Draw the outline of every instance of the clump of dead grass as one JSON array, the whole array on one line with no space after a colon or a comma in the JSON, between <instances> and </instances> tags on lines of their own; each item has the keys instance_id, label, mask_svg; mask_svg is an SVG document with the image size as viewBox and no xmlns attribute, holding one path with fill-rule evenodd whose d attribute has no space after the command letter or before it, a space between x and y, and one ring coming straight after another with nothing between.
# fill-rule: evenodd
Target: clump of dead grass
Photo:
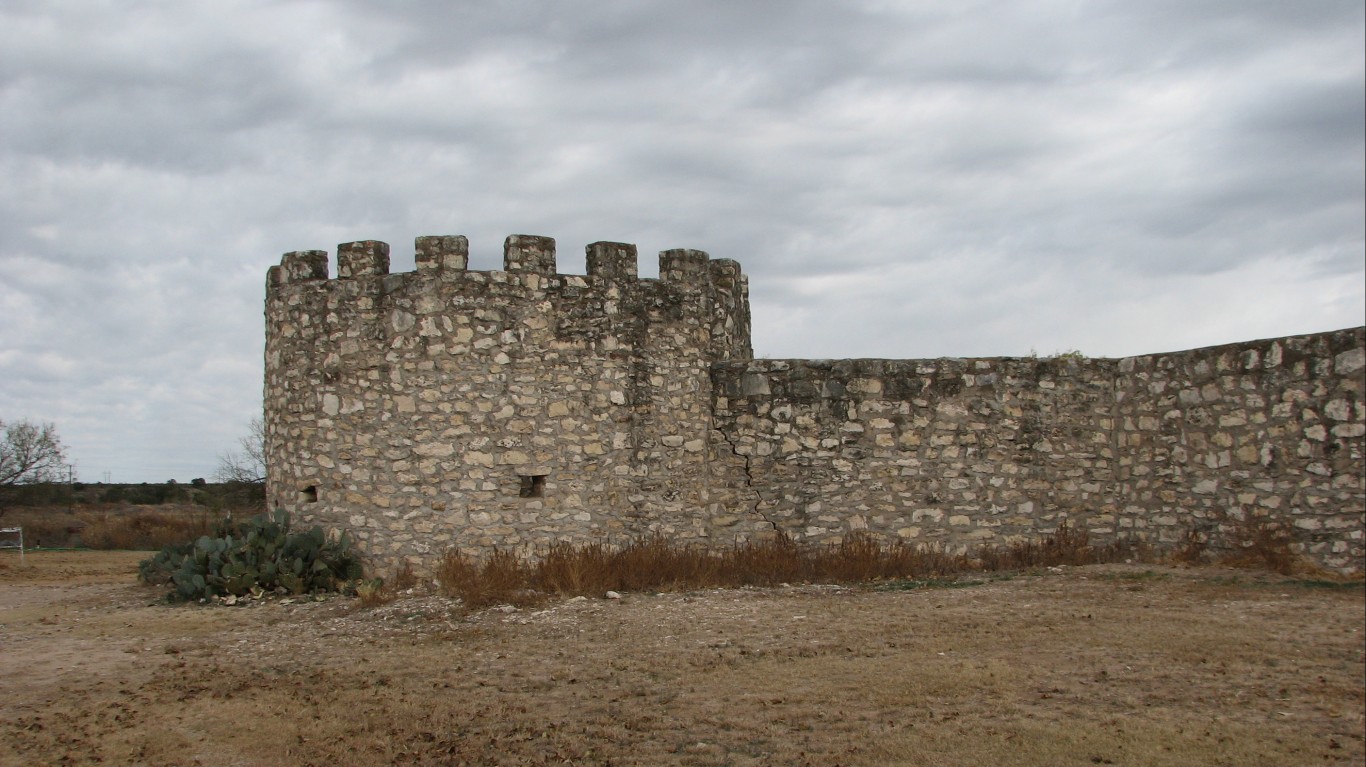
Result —
<instances>
[{"instance_id":1,"label":"clump of dead grass","mask_svg":"<svg viewBox=\"0 0 1366 767\"><path fill-rule=\"evenodd\" d=\"M1209 532L1193 526L1186 529L1177 545L1169 552L1168 559L1175 564L1194 565L1206 564L1210 538Z\"/></svg>"},{"instance_id":2,"label":"clump of dead grass","mask_svg":"<svg viewBox=\"0 0 1366 767\"><path fill-rule=\"evenodd\" d=\"M1073 527L1064 519L1052 535L1037 539L1023 539L1001 544L986 545L979 548L976 554L980 570L987 571L1023 570L1042 567L1069 566L1118 562L1146 558L1147 552L1142 546L1129 540L1121 539L1099 545L1091 543L1088 531Z\"/></svg>"},{"instance_id":3,"label":"clump of dead grass","mask_svg":"<svg viewBox=\"0 0 1366 767\"><path fill-rule=\"evenodd\" d=\"M1280 575L1317 579L1333 583L1352 583L1361 580L1362 574L1346 575L1325 569L1304 556L1297 548L1299 541L1293 527L1282 521L1244 510L1231 510L1216 514L1214 522L1188 528L1178 543L1166 556L1167 561L1177 564L1195 565L1214 564L1241 569L1266 570Z\"/></svg>"},{"instance_id":4,"label":"clump of dead grass","mask_svg":"<svg viewBox=\"0 0 1366 767\"><path fill-rule=\"evenodd\" d=\"M842 583L857 583L891 579L918 578L964 572L975 568L975 562L965 554L956 555L939 546L914 544L899 540L884 542L866 534L858 534L847 537L837 545L827 547L813 547L804 553L809 562L809 571L802 580Z\"/></svg>"},{"instance_id":5,"label":"clump of dead grass","mask_svg":"<svg viewBox=\"0 0 1366 767\"><path fill-rule=\"evenodd\" d=\"M396 591L401 591L413 588L418 584L419 580L410 561L404 560L397 567L391 580L393 587Z\"/></svg>"},{"instance_id":6,"label":"clump of dead grass","mask_svg":"<svg viewBox=\"0 0 1366 767\"><path fill-rule=\"evenodd\" d=\"M612 589L616 583L612 575L611 561L613 552L602 543L594 542L576 545L558 541L550 546L536 564L536 580L546 589L556 594L573 595L600 594Z\"/></svg>"},{"instance_id":7,"label":"clump of dead grass","mask_svg":"<svg viewBox=\"0 0 1366 767\"><path fill-rule=\"evenodd\" d=\"M499 604L528 605L539 601L545 597L532 588L533 567L508 551L496 549L479 561L457 549L447 549L437 567L436 578L444 594L461 599L467 609L477 609Z\"/></svg>"},{"instance_id":8,"label":"clump of dead grass","mask_svg":"<svg viewBox=\"0 0 1366 767\"><path fill-rule=\"evenodd\" d=\"M359 582L355 586L355 590L358 601L358 606L365 609L372 609L392 602L396 597L394 590L386 587L383 579L377 578Z\"/></svg>"},{"instance_id":9,"label":"clump of dead grass","mask_svg":"<svg viewBox=\"0 0 1366 767\"><path fill-rule=\"evenodd\" d=\"M418 584L419 580L410 562L404 560L395 567L393 575L388 581L381 577L377 577L356 581L348 588L354 591L357 601L357 607L361 609L371 609L388 604L396 600L400 592L410 590Z\"/></svg>"},{"instance_id":10,"label":"clump of dead grass","mask_svg":"<svg viewBox=\"0 0 1366 767\"><path fill-rule=\"evenodd\" d=\"M727 551L736 586L771 586L802 581L810 577L810 548L799 546L789 535L779 533L771 538L739 542Z\"/></svg>"},{"instance_id":11,"label":"clump of dead grass","mask_svg":"<svg viewBox=\"0 0 1366 767\"><path fill-rule=\"evenodd\" d=\"M1293 575L1310 567L1294 549L1295 536L1287 525L1261 515L1245 512L1235 517L1231 514L1223 515L1226 544L1226 550L1219 558L1220 563L1228 566L1253 569L1266 569L1282 575Z\"/></svg>"}]
</instances>

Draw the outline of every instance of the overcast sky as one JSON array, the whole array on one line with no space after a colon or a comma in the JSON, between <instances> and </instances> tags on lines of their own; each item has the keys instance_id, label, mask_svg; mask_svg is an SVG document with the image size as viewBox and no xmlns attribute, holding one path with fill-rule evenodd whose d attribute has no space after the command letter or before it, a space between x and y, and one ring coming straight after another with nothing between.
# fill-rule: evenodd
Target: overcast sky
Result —
<instances>
[{"instance_id":1,"label":"overcast sky","mask_svg":"<svg viewBox=\"0 0 1366 767\"><path fill-rule=\"evenodd\" d=\"M83 480L124 482L211 477L219 453L232 449L261 407L263 277L283 252L376 238L392 244L394 272L411 270L415 235L467 234L475 269L498 268L507 233L557 237L561 272L583 273L585 244L602 239L638 243L643 277L657 274L657 251L684 246L739 260L750 279L756 355L774 357L1016 356L1078 349L1090 356L1122 356L1362 325L1366 304L1363 2L1356 0L875 1L709 0L304 2L148 0L5 0L0 6L0 419L54 421Z\"/></svg>"}]
</instances>

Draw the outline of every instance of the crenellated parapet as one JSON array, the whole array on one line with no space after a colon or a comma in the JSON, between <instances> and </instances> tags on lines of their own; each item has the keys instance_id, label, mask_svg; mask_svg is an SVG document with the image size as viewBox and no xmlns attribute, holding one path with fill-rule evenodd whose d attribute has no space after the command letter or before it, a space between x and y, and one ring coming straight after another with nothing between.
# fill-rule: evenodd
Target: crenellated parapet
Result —
<instances>
[{"instance_id":1,"label":"crenellated parapet","mask_svg":"<svg viewBox=\"0 0 1366 767\"><path fill-rule=\"evenodd\" d=\"M659 280L670 283L704 285L714 280L724 281L728 290L737 290L742 278L739 263L729 259L712 260L706 251L690 249L672 249L659 252ZM530 235L509 235L504 242L503 271L511 273L534 273L546 276L574 276L558 274L556 264L556 242L554 238ZM468 268L469 246L466 236L419 236L415 240L415 273L444 272L465 272ZM601 241L586 246L587 277L617 282L638 280L638 253L635 244ZM337 245L337 279L349 279L390 275L389 245L383 241L366 240ZM306 250L285 253L279 266L270 268L268 284L278 286L329 279L330 259L326 250Z\"/></svg>"},{"instance_id":2,"label":"crenellated parapet","mask_svg":"<svg viewBox=\"0 0 1366 767\"><path fill-rule=\"evenodd\" d=\"M546 311L545 301L561 341L572 342L573 332L639 335L652 326L692 325L684 342L678 334L658 337L679 339L683 347L671 349L669 354L688 354L686 347L695 342L698 360L745 359L752 355L747 281L737 261L712 258L702 250L675 249L659 252L659 279L640 279L635 244L596 241L586 247L587 275L559 274L556 263L556 241L551 237L512 234L504 242L502 271L469 271L469 244L465 236L426 236L415 238L415 271L391 275L389 244L371 239L337 245L335 278L326 250L289 251L268 273L268 300L289 296L275 320L316 313L315 322L331 316L333 322L374 323L384 318L375 312L337 313L337 302L362 301L392 304L403 313L409 303L429 308L440 306L451 312L510 310L515 314ZM375 338L373 329L360 335Z\"/></svg>"}]
</instances>

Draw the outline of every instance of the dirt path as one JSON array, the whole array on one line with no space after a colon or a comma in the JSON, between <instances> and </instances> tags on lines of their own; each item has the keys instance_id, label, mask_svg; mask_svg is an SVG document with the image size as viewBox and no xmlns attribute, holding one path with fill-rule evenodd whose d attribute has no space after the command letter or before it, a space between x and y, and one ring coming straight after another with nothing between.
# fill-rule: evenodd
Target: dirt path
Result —
<instances>
[{"instance_id":1,"label":"dirt path","mask_svg":"<svg viewBox=\"0 0 1366 767\"><path fill-rule=\"evenodd\" d=\"M1363 764L1366 602L1361 587L1331 587L1242 572L1129 566L1079 568L962 586L890 591L814 586L566 601L530 609L463 614L457 603L437 596L414 596L368 611L348 599L275 601L241 606L165 606L133 580L138 553L36 553L22 569L14 558L0 559L0 744L0 765L74 764L227 765L497 764L502 765L1246 765Z\"/></svg>"}]
</instances>

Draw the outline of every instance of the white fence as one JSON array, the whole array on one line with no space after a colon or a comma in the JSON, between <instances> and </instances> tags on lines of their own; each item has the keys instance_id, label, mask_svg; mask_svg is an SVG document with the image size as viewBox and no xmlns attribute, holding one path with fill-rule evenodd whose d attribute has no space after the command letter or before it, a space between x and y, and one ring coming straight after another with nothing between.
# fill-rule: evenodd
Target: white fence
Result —
<instances>
[{"instance_id":1,"label":"white fence","mask_svg":"<svg viewBox=\"0 0 1366 767\"><path fill-rule=\"evenodd\" d=\"M22 565L24 561L24 548L22 527L10 527L8 528L0 528L0 549L7 548L18 548L20 553L20 561ZM5 536L14 536L17 540L6 540Z\"/></svg>"}]
</instances>

